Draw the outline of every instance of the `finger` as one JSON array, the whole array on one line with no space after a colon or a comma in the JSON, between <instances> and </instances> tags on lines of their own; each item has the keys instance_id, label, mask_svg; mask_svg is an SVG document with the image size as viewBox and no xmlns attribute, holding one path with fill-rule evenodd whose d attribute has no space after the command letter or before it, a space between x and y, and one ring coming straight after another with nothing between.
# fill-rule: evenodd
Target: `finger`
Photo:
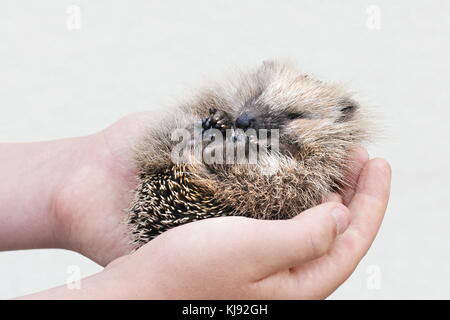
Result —
<instances>
[{"instance_id":1,"label":"finger","mask_svg":"<svg viewBox=\"0 0 450 320\"><path fill-rule=\"evenodd\" d=\"M269 221L261 221L258 227L252 230L257 234L247 237L252 240L250 251L250 263L253 267L258 266L257 278L260 279L272 273L298 265L319 257L326 253L331 247L337 235L342 233L349 226L349 212L347 208L339 203L334 203L330 202L317 206L306 211L294 218L289 220Z\"/></svg>"},{"instance_id":2,"label":"finger","mask_svg":"<svg viewBox=\"0 0 450 320\"><path fill-rule=\"evenodd\" d=\"M348 206L355 192L356 186L361 172L364 167L368 161L369 157L368 153L365 148L360 147L353 150L350 158L351 160L350 169L346 178L347 185L342 192L343 203Z\"/></svg>"},{"instance_id":3,"label":"finger","mask_svg":"<svg viewBox=\"0 0 450 320\"><path fill-rule=\"evenodd\" d=\"M369 246L375 236L380 226L386 210L389 198L391 178L391 169L388 163L383 159L376 158L370 161L370 165L365 168L361 173L355 193L349 206L351 212L354 219L352 223L352 232L356 233L370 241Z\"/></svg>"},{"instance_id":4,"label":"finger","mask_svg":"<svg viewBox=\"0 0 450 320\"><path fill-rule=\"evenodd\" d=\"M330 193L326 196L324 201L323 202L323 203L328 202L336 202L341 203L343 202L342 197L340 194L333 192L331 193Z\"/></svg>"},{"instance_id":5,"label":"finger","mask_svg":"<svg viewBox=\"0 0 450 320\"><path fill-rule=\"evenodd\" d=\"M334 192L329 194L325 197L324 202L332 202L330 201L345 203L343 204L348 205L355 192L356 184L363 167L367 163L368 159L368 155L367 150L361 147L357 147L351 151L349 170L345 179L347 184L340 194Z\"/></svg>"},{"instance_id":6,"label":"finger","mask_svg":"<svg viewBox=\"0 0 450 320\"><path fill-rule=\"evenodd\" d=\"M351 223L345 232L336 240L334 245L327 255L311 262L298 267L290 274L295 276L296 283L302 283L303 289L311 292L315 292L317 296L322 295L325 297L335 290L338 286L350 276L371 245L377 233L382 221L387 205L389 196L391 175L391 170L389 165L384 159L374 159L369 161L361 173L355 193L349 207L351 215ZM318 287L322 288L320 292L316 292Z\"/></svg>"},{"instance_id":7,"label":"finger","mask_svg":"<svg viewBox=\"0 0 450 320\"><path fill-rule=\"evenodd\" d=\"M352 221L346 232L336 242L336 246L330 252L330 257L336 261L336 265L335 272L339 272L346 277L342 278L342 282L351 274L370 247L381 225L387 206L389 198L391 177L391 169L388 163L382 159L374 159L369 161L361 173L356 189L356 191L349 206Z\"/></svg>"}]
</instances>

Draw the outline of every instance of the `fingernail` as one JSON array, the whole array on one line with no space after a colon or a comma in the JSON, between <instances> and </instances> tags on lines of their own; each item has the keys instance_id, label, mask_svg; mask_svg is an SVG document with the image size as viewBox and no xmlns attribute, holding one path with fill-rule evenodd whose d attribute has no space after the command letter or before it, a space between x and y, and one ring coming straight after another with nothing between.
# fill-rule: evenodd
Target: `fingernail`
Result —
<instances>
[{"instance_id":1,"label":"fingernail","mask_svg":"<svg viewBox=\"0 0 450 320\"><path fill-rule=\"evenodd\" d=\"M335 220L337 228L337 234L341 234L346 230L349 225L349 218L348 211L344 208L341 206L336 206L331 212L331 214Z\"/></svg>"}]
</instances>

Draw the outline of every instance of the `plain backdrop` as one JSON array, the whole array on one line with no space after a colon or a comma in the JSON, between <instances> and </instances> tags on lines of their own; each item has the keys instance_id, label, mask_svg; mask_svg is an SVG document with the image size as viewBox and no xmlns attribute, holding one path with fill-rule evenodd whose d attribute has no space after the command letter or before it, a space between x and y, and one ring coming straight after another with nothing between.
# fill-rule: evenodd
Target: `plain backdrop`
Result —
<instances>
[{"instance_id":1,"label":"plain backdrop","mask_svg":"<svg viewBox=\"0 0 450 320\"><path fill-rule=\"evenodd\" d=\"M256 67L265 59L286 58L296 61L302 70L322 79L342 82L356 92L359 100L379 115L380 137L369 149L371 155L387 158L393 167L392 197L381 231L369 252L350 279L333 294L331 298L381 299L402 298L450 298L450 251L449 160L450 58L450 1L218 1L214 0L166 1L131 1L1 0L0 5L0 142L38 141L90 134L103 128L130 112L149 110L157 112L210 81L220 78L234 68ZM34 250L0 253L0 298L11 298L65 283L73 274L74 267L86 276L99 271L101 267L76 253L60 250Z\"/></svg>"}]
</instances>

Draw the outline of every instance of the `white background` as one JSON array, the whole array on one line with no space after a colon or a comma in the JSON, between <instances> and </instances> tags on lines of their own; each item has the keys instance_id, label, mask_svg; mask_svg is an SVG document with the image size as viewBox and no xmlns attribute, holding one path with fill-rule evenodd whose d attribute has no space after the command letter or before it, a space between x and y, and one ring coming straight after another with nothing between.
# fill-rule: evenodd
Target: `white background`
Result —
<instances>
[{"instance_id":1,"label":"white background","mask_svg":"<svg viewBox=\"0 0 450 320\"><path fill-rule=\"evenodd\" d=\"M122 116L134 111L151 110L157 112L194 89L226 74L234 67L254 67L267 58L291 58L305 71L325 80L341 81L357 92L359 100L379 113L382 137L369 150L371 155L388 158L393 168L392 197L384 223L376 241L353 275L331 298L450 298L450 227L448 158L450 154L449 138L450 94L450 1L277 1L72 1L46 1L1 0L0 5L0 142L36 141L90 134L107 126ZM0 253L0 298L9 298L63 284L69 276L67 266L78 265L84 277L100 270L99 266L75 253L59 250L36 250ZM66 10L71 4L81 8L81 29L68 30ZM369 29L367 8L373 4L381 11L380 29Z\"/></svg>"}]
</instances>

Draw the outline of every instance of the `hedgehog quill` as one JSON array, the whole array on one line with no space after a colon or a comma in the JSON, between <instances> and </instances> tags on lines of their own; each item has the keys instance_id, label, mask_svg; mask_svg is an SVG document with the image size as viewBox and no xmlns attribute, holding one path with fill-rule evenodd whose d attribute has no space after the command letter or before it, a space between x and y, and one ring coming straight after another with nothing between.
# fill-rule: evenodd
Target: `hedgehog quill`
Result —
<instances>
[{"instance_id":1,"label":"hedgehog quill","mask_svg":"<svg viewBox=\"0 0 450 320\"><path fill-rule=\"evenodd\" d=\"M139 170L138 184L133 202L128 210L128 223L134 244L139 247L165 231L177 226L202 219L224 216L243 216L260 219L288 219L311 207L320 204L329 192L340 192L347 182L345 178L350 166L349 151L364 143L369 137L365 113L349 92L335 84L328 84L301 73L291 64L276 62L266 62L256 70L241 75L226 85L203 90L193 99L177 107L171 116L166 118L158 127L149 129L136 148L135 160ZM181 130L185 139L174 139L174 133Z\"/></svg>"}]
</instances>

